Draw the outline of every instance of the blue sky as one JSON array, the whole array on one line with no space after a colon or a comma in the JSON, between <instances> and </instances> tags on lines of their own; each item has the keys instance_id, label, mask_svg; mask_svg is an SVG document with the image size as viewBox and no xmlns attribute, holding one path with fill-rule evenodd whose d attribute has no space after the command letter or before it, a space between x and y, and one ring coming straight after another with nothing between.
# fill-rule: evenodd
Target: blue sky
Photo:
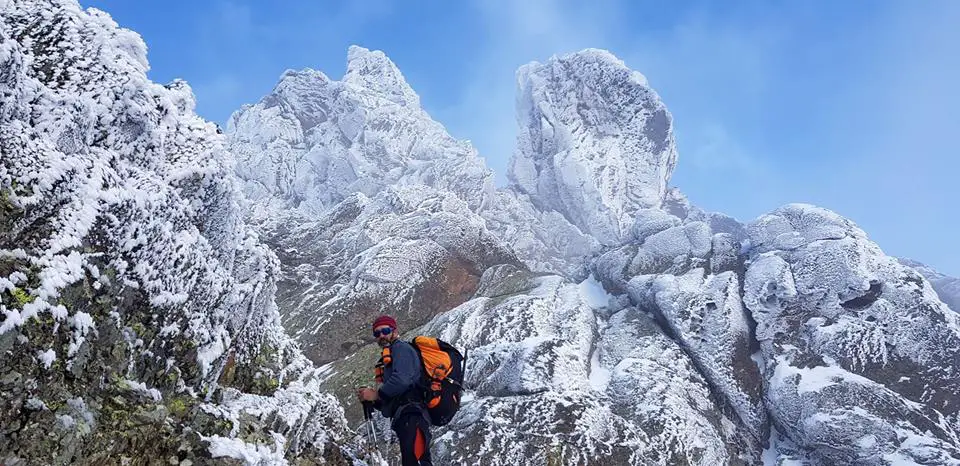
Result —
<instances>
[{"instance_id":1,"label":"blue sky","mask_svg":"<svg viewBox=\"0 0 960 466\"><path fill-rule=\"evenodd\" d=\"M386 51L421 97L425 109L459 138L472 140L502 184L516 129L514 110L515 69L522 64L589 47L606 48L646 76L673 113L680 155L673 181L697 205L747 221L788 202L807 202L827 207L857 222L886 253L920 260L948 274L960 276L960 78L960 2L948 0L729 1L530 0L420 1L421 11L383 0L342 2L307 0L283 1L81 0L81 4L107 10L121 25L138 31L148 45L152 79L163 83L181 77L193 86L201 116L223 123L241 104L255 102L271 89L284 69L310 67L337 78L344 72L347 46L354 44Z\"/></svg>"}]
</instances>

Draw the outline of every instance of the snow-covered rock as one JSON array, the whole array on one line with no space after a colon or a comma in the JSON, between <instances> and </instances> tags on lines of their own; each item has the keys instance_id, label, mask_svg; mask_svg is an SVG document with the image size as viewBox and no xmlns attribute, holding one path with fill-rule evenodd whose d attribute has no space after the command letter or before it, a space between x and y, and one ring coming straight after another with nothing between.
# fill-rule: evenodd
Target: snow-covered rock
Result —
<instances>
[{"instance_id":1,"label":"snow-covered rock","mask_svg":"<svg viewBox=\"0 0 960 466\"><path fill-rule=\"evenodd\" d=\"M887 256L853 223L825 209L793 203L751 222L748 228L752 246L745 280L743 301L754 317L764 378L766 403L774 423L791 439L820 462L835 464L886 464L906 461L924 464L957 464L960 460L958 421L960 382L960 330L955 313L949 311L922 276Z\"/></svg>"},{"instance_id":2,"label":"snow-covered rock","mask_svg":"<svg viewBox=\"0 0 960 466\"><path fill-rule=\"evenodd\" d=\"M734 428L724 430L725 441L738 445L742 455L752 461L758 458L769 429L763 398L760 373L751 358L753 337L750 317L742 304L740 290L742 262L739 254L740 244L728 233L713 233L709 224L696 219L705 216L687 216L685 220L658 209L644 209L638 213L633 242L607 252L597 258L591 266L606 288L616 293L627 293L632 304L654 316L711 387L713 395L723 400L721 413Z\"/></svg>"},{"instance_id":3,"label":"snow-covered rock","mask_svg":"<svg viewBox=\"0 0 960 466\"><path fill-rule=\"evenodd\" d=\"M237 170L249 199L249 216L281 259L282 269L278 300L285 325L297 338L309 357L320 364L339 359L370 340L368 324L378 313L393 313L407 326L416 326L470 298L484 270L492 264L519 264L512 250L491 234L478 213L494 200L492 175L470 144L453 138L419 106L419 99L393 63L382 52L351 46L343 79L335 82L316 70L287 71L271 94L233 114L227 129L230 150L238 157Z\"/></svg>"},{"instance_id":4,"label":"snow-covered rock","mask_svg":"<svg viewBox=\"0 0 960 466\"><path fill-rule=\"evenodd\" d=\"M767 413L763 402L761 377L756 365L751 358L752 338L749 317L741 302L739 278L735 272L726 271L713 276L700 268L694 268L680 276L668 274L636 276L630 282L630 295L644 309L649 309L663 321L669 334L686 350L700 371L735 414L742 443L753 445L755 451L768 435Z\"/></svg>"},{"instance_id":5,"label":"snow-covered rock","mask_svg":"<svg viewBox=\"0 0 960 466\"><path fill-rule=\"evenodd\" d=\"M960 464L960 325L943 301L952 299L952 283L920 265L906 266L887 256L853 223L823 208L791 204L744 225L727 215L701 210L668 184L676 159L670 114L644 79L606 51L587 50L524 66L518 74L520 135L507 189L493 190L492 176L469 143L454 139L428 115L398 69L383 53L352 46L341 81L312 70L288 71L269 95L233 114L225 136L194 114L192 91L180 80L163 87L148 81L145 45L99 10L81 10L74 0L0 0L0 461L6 463L122 463L144 457L166 463L361 463L354 455L367 447L348 425L358 417L353 389L370 379L377 352L369 337L370 318L384 311L398 316L405 339L415 333L438 336L469 352L465 404L449 426L435 431L434 455L438 464L750 464L797 461L818 464Z\"/></svg>"},{"instance_id":6,"label":"snow-covered rock","mask_svg":"<svg viewBox=\"0 0 960 466\"><path fill-rule=\"evenodd\" d=\"M195 116L193 94L183 81L162 86L147 80L146 46L135 33L120 28L102 11L81 9L75 0L0 1L0 317L0 461L4 464L118 464L134 459L209 461L211 453L207 435L239 440L255 448L261 438L283 439L280 456L345 457L338 442L347 424L331 397L309 390L313 371L282 330L274 298L279 262L242 220L239 186L232 174L232 162L214 125ZM235 422L211 412L225 408L218 401L226 387L257 401L231 411L248 414ZM292 422L281 426L266 420L280 411Z\"/></svg>"},{"instance_id":7,"label":"snow-covered rock","mask_svg":"<svg viewBox=\"0 0 960 466\"><path fill-rule=\"evenodd\" d=\"M609 52L591 49L554 58L542 64L534 63L521 67L517 74L519 92L517 102L520 131L517 149L510 163L509 178L519 191L528 195L539 209L559 211L572 223L605 245L618 244L621 238L628 236L637 209L660 207L666 197L667 185L677 159L671 115L641 74L631 70Z\"/></svg>"},{"instance_id":8,"label":"snow-covered rock","mask_svg":"<svg viewBox=\"0 0 960 466\"><path fill-rule=\"evenodd\" d=\"M663 210L659 209L642 209L637 212L632 229L633 236L628 239L641 243L644 242L647 238L670 228L678 226L682 223L681 218L670 214Z\"/></svg>"},{"instance_id":9,"label":"snow-covered rock","mask_svg":"<svg viewBox=\"0 0 960 466\"><path fill-rule=\"evenodd\" d=\"M740 455L735 446L724 441L722 417L711 396L710 389L683 351L660 331L650 318L631 307L617 311L607 323L602 316L608 303L589 290L590 284L577 285L555 275L538 276L506 265L489 269L477 298L437 317L418 332L437 336L469 351L466 383L469 397L450 426L438 432L434 456L442 464L525 464L538 457L537 464L727 464Z\"/></svg>"}]
</instances>

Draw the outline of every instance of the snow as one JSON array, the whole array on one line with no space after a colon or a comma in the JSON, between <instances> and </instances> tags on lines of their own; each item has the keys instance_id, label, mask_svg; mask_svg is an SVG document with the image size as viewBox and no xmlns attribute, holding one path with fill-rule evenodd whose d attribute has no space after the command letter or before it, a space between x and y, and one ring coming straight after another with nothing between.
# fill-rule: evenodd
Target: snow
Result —
<instances>
[{"instance_id":1,"label":"snow","mask_svg":"<svg viewBox=\"0 0 960 466\"><path fill-rule=\"evenodd\" d=\"M130 389L135 390L148 395L156 402L162 401L162 395L158 389L152 388L148 388L145 383L133 380L126 379L124 382Z\"/></svg>"},{"instance_id":2,"label":"snow","mask_svg":"<svg viewBox=\"0 0 960 466\"><path fill-rule=\"evenodd\" d=\"M579 283L578 287L581 296L587 305L594 309L602 309L607 307L609 301L615 298L606 291L601 283L592 274L588 278Z\"/></svg>"},{"instance_id":3,"label":"snow","mask_svg":"<svg viewBox=\"0 0 960 466\"><path fill-rule=\"evenodd\" d=\"M904 258L897 258L900 263L915 270L922 275L928 281L929 281L941 300L951 309L955 312L960 313L960 278L950 277L924 264Z\"/></svg>"},{"instance_id":4,"label":"snow","mask_svg":"<svg viewBox=\"0 0 960 466\"><path fill-rule=\"evenodd\" d=\"M420 107L418 98L394 64L381 52L354 46L348 50L347 70L342 80L336 81L315 70L287 71L270 94L254 105L245 107L232 115L226 129L230 151L237 156L237 173L242 180L253 218L259 221L291 208L312 218L323 214L356 192L372 197L388 186L423 184L457 195L475 210L484 205L494 193L493 175L470 144L453 138Z\"/></svg>"},{"instance_id":5,"label":"snow","mask_svg":"<svg viewBox=\"0 0 960 466\"><path fill-rule=\"evenodd\" d=\"M85 336L95 325L93 318L88 313L80 311L74 314L71 318L71 324L80 336Z\"/></svg>"},{"instance_id":6,"label":"snow","mask_svg":"<svg viewBox=\"0 0 960 466\"><path fill-rule=\"evenodd\" d=\"M752 247L746 277L744 301L757 323L756 333L764 360L776 362L766 374L769 389L765 395L771 414L799 447L812 449L824 462L877 462L880 452L897 450L899 459L917 462L957 455L955 428L946 425L932 432L924 418L954 417L957 407L952 399L959 388L956 382L960 364L960 329L954 313L948 311L920 276L886 255L854 224L824 209L793 203L748 224ZM847 444L841 448L819 448L824 438L840 437L862 439L869 434L877 434L875 438ZM908 448L895 439L917 438L922 447Z\"/></svg>"},{"instance_id":7,"label":"snow","mask_svg":"<svg viewBox=\"0 0 960 466\"><path fill-rule=\"evenodd\" d=\"M602 366L600 360L600 354L598 350L595 350L592 354L590 362L590 366L589 379L591 387L595 390L601 392L605 391L609 385L611 377L611 372L609 369Z\"/></svg>"},{"instance_id":8,"label":"snow","mask_svg":"<svg viewBox=\"0 0 960 466\"><path fill-rule=\"evenodd\" d=\"M218 436L202 437L210 443L209 451L212 457L216 458L227 457L242 460L248 465L265 466L284 466L288 464L284 456L284 448L286 441L284 437L278 434L273 435L274 445L260 445L247 443L239 439Z\"/></svg>"},{"instance_id":9,"label":"snow","mask_svg":"<svg viewBox=\"0 0 960 466\"><path fill-rule=\"evenodd\" d=\"M508 187L496 192L494 199L481 213L485 221L487 229L497 236L503 243L511 248L519 259L532 270L563 275L578 281L586 278L588 264L592 256L599 251L600 245L597 239L585 233L557 211L539 209L533 205L528 196Z\"/></svg>"},{"instance_id":10,"label":"snow","mask_svg":"<svg viewBox=\"0 0 960 466\"><path fill-rule=\"evenodd\" d=\"M348 61L347 70L343 80L346 83L387 96L394 101L405 105L420 106L419 98L413 90L407 83L399 69L386 56L382 51L372 51L355 45L348 48Z\"/></svg>"},{"instance_id":11,"label":"snow","mask_svg":"<svg viewBox=\"0 0 960 466\"><path fill-rule=\"evenodd\" d=\"M809 462L798 459L793 455L786 452L796 450L796 446L788 439L784 439L782 434L775 428L771 428L767 447L763 449L760 460L763 466L807 466Z\"/></svg>"},{"instance_id":12,"label":"snow","mask_svg":"<svg viewBox=\"0 0 960 466\"><path fill-rule=\"evenodd\" d=\"M681 224L681 219L662 210L658 209L642 209L637 212L632 229L633 235L633 240L641 243L650 236Z\"/></svg>"},{"instance_id":13,"label":"snow","mask_svg":"<svg viewBox=\"0 0 960 466\"><path fill-rule=\"evenodd\" d=\"M275 299L279 261L244 221L242 185L233 172L236 162L214 124L197 117L192 91L182 80L161 86L147 79L146 46L136 33L118 27L106 14L69 0L50 2L0 2L0 135L0 186L4 224L14 226L0 238L1 293L18 287L30 301L1 304L3 341L13 344L7 353L35 355L39 366L53 371L61 364L81 381L91 376L77 371L132 371L143 374L162 373L174 367L196 375L179 380L177 389L189 394L214 392L228 351L240 364L253 362L267 343L276 351L279 368L265 365L255 369L286 384L309 369L309 364L282 329ZM280 391L283 401L263 396L258 406L281 405L284 419L300 416L299 425L271 446L244 450L234 440L216 439L214 451L255 461L282 462L286 441L325 444L334 431L343 432L346 423L330 404L320 405L311 391ZM99 405L105 388L81 383L82 392L59 384L52 390L68 400L61 423L74 427L79 439L100 428L88 406ZM121 337L119 352L129 356L107 368L90 362L89 355L105 351L101 328ZM130 379L125 385L159 403L165 392ZM251 433L276 434L279 427L255 420L247 427ZM48 334L38 336L21 328L35 318ZM41 394L49 392L49 381L37 380ZM48 350L50 340L65 344ZM174 429L190 431L194 425Z\"/></svg>"},{"instance_id":14,"label":"snow","mask_svg":"<svg viewBox=\"0 0 960 466\"><path fill-rule=\"evenodd\" d=\"M29 398L24 405L27 409L37 411L44 410L48 410L49 408L46 403L41 400L37 398Z\"/></svg>"},{"instance_id":15,"label":"snow","mask_svg":"<svg viewBox=\"0 0 960 466\"><path fill-rule=\"evenodd\" d=\"M520 404L547 411L586 406L577 434L593 454L617 444L594 419L605 418L625 429L662 416L691 420L664 436L709 450L711 460L722 462L730 444L744 456L761 455L760 436L769 426L768 409L779 423L795 409L810 409L811 426L820 426L812 399L848 389L889 394L865 372L870 363L895 364L890 348L924 355L913 360L936 361L924 338L892 338L889 331L859 315L846 315L843 304L862 297L876 279L883 282L883 299L865 308L870 315L888 315L911 305L890 289L899 271L882 262L855 224L825 209L803 204L789 204L744 226L724 214L701 211L667 183L676 161L670 115L643 78L607 52L587 50L524 66L518 74L518 146L510 167L510 187L493 191L472 147L454 140L419 108L419 100L395 66L380 52L351 47L346 76L339 82L311 69L286 73L270 95L234 115L228 134L250 202L250 214L268 234L287 229L275 243L292 259L286 266L297 295L284 304L288 322L309 347L345 317L363 319L348 309L361 297L384 306L409 310L410 295L402 292L422 285L446 253L462 259L491 248L511 250L531 271L556 275L526 280L488 268L474 298L433 319L424 329L470 349L473 400L464 416L477 422L459 429L481 436L481 448L498 451L498 458L521 460L526 443L502 446L483 434L488 426L514 426L522 408L503 406L501 397L524 398ZM789 430L779 444L813 449L803 431ZM670 375L686 396L665 391L664 366L681 369ZM655 314L675 338L672 342L653 325L632 328ZM658 441L617 438L643 450ZM509 253L479 264L482 269L506 260ZM775 456L788 463L803 455L780 452ZM674 359L667 361L642 345L659 348ZM719 416L711 398L720 400L729 411ZM638 417L610 413L620 404ZM802 343L788 339L799 332L812 337ZM637 385L651 392L637 403ZM796 325L795 314L817 311ZM915 337L930 327L914 322ZM821 413L839 423L847 418ZM644 311L620 311L631 304ZM635 453L634 463L649 459Z\"/></svg>"},{"instance_id":16,"label":"snow","mask_svg":"<svg viewBox=\"0 0 960 466\"><path fill-rule=\"evenodd\" d=\"M215 360L224 354L229 343L220 338L217 338L200 348L197 353L197 360L203 374L207 374L211 369Z\"/></svg>"},{"instance_id":17,"label":"snow","mask_svg":"<svg viewBox=\"0 0 960 466\"><path fill-rule=\"evenodd\" d=\"M2 308L1 333L16 331L32 318L54 317L55 333L67 333L66 368L85 345L98 344L99 326L152 317L153 340L124 326L133 364L145 373L196 364L202 378L184 391L197 394L215 386L228 355L249 362L268 344L278 351L280 389L268 397L222 387L201 409L234 424L226 436L206 436L211 455L256 464L284 464L288 446L340 444L347 425L338 401L319 387L337 373L328 365L315 370L280 327L280 316L308 349L355 340L354 324L370 313L393 308L427 322L422 329L469 350L468 391L461 414L436 441L452 464L494 456L497 464L518 464L549 448L563 448L566 462L644 464L661 460L723 465L739 458L771 464L802 464L807 456L822 463L944 463L957 456L960 325L942 300L949 284L929 269L905 267L887 256L852 222L824 208L790 203L743 226L729 216L701 211L668 183L677 160L672 118L647 80L606 51L586 50L523 66L517 74L519 135L506 189L494 190L492 174L469 142L457 140L427 114L401 72L382 52L352 46L340 81L312 69L286 72L269 95L232 115L225 136L195 115L193 94L182 80L163 87L148 81L145 43L104 16L68 1L54 3L66 12L54 29L26 3L0 3L0 108L0 185L12 206L45 223L13 248L0 243L0 257L22 269L0 276L0 294L20 287L33 301ZM108 318L64 298L89 291L145 298L140 302L115 304ZM60 424L89 432L94 420L82 394L73 394ZM59 356L20 334L11 353L33 355L49 370ZM256 444L238 439L242 422L270 421L272 443ZM429 311L420 310L425 292L463 295ZM126 385L159 403L163 393L131 379ZM763 451L760 436L770 426L782 426ZM196 347L195 356L171 356L170 346ZM50 30L63 31L53 47L23 46L48 42ZM278 279L284 293L278 308Z\"/></svg>"},{"instance_id":18,"label":"snow","mask_svg":"<svg viewBox=\"0 0 960 466\"><path fill-rule=\"evenodd\" d=\"M774 370L773 379L774 383L783 383L794 375L798 376L795 383L797 393L802 394L810 392L819 392L825 388L842 383L855 383L869 386L876 385L874 381L862 376L855 374L836 366L836 362L827 357L824 358L826 363L831 365L805 368L798 368L789 364L784 357L779 357Z\"/></svg>"},{"instance_id":19,"label":"snow","mask_svg":"<svg viewBox=\"0 0 960 466\"><path fill-rule=\"evenodd\" d=\"M56 359L56 353L52 348L47 350L39 353L38 356L45 369L49 369L53 363Z\"/></svg>"}]
</instances>

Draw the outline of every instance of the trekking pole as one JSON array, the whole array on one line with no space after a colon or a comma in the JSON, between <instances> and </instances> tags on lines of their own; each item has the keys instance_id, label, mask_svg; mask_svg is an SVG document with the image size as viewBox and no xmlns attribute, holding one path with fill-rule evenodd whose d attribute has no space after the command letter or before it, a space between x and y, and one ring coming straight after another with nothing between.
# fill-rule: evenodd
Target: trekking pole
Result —
<instances>
[{"instance_id":1,"label":"trekking pole","mask_svg":"<svg viewBox=\"0 0 960 466\"><path fill-rule=\"evenodd\" d=\"M364 415L364 419L366 420L368 431L373 437L373 444L375 445L378 443L376 433L376 429L374 425L373 418L373 409L374 411L373 403L368 401L362 402Z\"/></svg>"}]
</instances>

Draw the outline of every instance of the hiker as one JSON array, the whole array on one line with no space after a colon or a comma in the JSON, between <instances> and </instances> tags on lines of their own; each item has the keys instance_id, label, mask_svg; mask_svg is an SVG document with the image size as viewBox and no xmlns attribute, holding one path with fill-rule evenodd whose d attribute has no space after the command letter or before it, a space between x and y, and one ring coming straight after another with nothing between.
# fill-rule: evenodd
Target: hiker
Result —
<instances>
[{"instance_id":1,"label":"hiker","mask_svg":"<svg viewBox=\"0 0 960 466\"><path fill-rule=\"evenodd\" d=\"M420 384L422 377L420 357L412 345L400 339L396 319L383 314L373 322L373 334L381 348L381 357L377 366L377 382L381 384L379 389L368 387L360 387L357 392L358 398L363 402L371 402L385 417L392 418L391 426L398 438L403 466L432 466L429 448L431 439L429 414L424 404L424 389Z\"/></svg>"}]
</instances>

